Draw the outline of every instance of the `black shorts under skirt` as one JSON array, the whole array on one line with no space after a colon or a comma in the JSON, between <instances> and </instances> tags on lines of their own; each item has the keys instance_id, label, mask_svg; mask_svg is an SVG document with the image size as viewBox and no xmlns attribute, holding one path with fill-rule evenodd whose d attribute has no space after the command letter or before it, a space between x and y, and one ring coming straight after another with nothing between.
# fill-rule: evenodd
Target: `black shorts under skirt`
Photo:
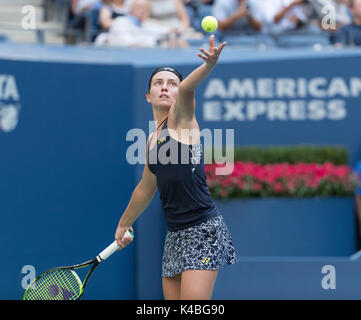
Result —
<instances>
[{"instance_id":1,"label":"black shorts under skirt","mask_svg":"<svg viewBox=\"0 0 361 320\"><path fill-rule=\"evenodd\" d=\"M194 226L178 231L172 232L168 231L166 236L162 264L162 277L172 277L186 270L219 270L220 266L227 264L235 264L237 261L235 251L229 231L221 215L218 215L198 225Z\"/></svg>"}]
</instances>

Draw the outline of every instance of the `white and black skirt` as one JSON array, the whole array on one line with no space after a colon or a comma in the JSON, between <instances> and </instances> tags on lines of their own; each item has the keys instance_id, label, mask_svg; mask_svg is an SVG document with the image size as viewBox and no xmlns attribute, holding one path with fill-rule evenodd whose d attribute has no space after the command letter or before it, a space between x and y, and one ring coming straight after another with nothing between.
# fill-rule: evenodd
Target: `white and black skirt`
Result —
<instances>
[{"instance_id":1,"label":"white and black skirt","mask_svg":"<svg viewBox=\"0 0 361 320\"><path fill-rule=\"evenodd\" d=\"M168 231L166 236L162 264L162 277L172 277L184 271L191 270L218 270L222 265L229 264L235 264L237 260L231 236L222 216L218 215L201 224L174 232Z\"/></svg>"}]
</instances>

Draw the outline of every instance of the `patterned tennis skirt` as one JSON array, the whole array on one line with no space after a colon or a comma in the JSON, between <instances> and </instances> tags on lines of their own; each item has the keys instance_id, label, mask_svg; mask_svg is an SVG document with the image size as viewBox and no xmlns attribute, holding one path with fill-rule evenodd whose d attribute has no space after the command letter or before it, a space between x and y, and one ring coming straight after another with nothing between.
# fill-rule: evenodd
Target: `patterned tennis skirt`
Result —
<instances>
[{"instance_id":1,"label":"patterned tennis skirt","mask_svg":"<svg viewBox=\"0 0 361 320\"><path fill-rule=\"evenodd\" d=\"M173 232L168 231L166 236L162 264L162 277L172 277L186 270L219 270L220 266L227 264L235 264L237 261L235 251L229 231L221 215L218 215L201 224L184 229L179 231Z\"/></svg>"}]
</instances>

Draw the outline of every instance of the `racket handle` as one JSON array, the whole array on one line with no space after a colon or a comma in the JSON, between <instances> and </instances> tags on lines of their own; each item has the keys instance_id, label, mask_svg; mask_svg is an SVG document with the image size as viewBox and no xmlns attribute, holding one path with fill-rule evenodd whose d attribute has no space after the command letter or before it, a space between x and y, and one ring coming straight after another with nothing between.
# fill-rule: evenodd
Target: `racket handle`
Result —
<instances>
[{"instance_id":1,"label":"racket handle","mask_svg":"<svg viewBox=\"0 0 361 320\"><path fill-rule=\"evenodd\" d=\"M114 253L120 248L115 240L113 243L112 243L101 252L99 254L96 258L97 258L98 262L100 262L106 259ZM133 238L134 236L132 232L128 230L127 230L124 236L125 237Z\"/></svg>"}]
</instances>

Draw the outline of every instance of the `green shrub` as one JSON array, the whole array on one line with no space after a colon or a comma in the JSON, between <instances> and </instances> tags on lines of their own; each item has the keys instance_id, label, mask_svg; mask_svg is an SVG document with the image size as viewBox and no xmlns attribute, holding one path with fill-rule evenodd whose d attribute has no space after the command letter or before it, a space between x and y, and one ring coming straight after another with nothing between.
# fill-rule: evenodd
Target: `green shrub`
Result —
<instances>
[{"instance_id":1,"label":"green shrub","mask_svg":"<svg viewBox=\"0 0 361 320\"><path fill-rule=\"evenodd\" d=\"M298 146L269 146L265 147L259 146L236 146L234 149L234 161L250 162L254 163L263 164L287 163L291 164L302 163L313 163L322 164L329 162L335 165L348 165L348 153L346 148L337 146L326 146L304 145L300 145ZM212 157L212 162L215 162L214 152L217 150L213 150ZM226 154L225 150L223 147L222 156ZM216 152L220 152L219 148Z\"/></svg>"}]
</instances>

